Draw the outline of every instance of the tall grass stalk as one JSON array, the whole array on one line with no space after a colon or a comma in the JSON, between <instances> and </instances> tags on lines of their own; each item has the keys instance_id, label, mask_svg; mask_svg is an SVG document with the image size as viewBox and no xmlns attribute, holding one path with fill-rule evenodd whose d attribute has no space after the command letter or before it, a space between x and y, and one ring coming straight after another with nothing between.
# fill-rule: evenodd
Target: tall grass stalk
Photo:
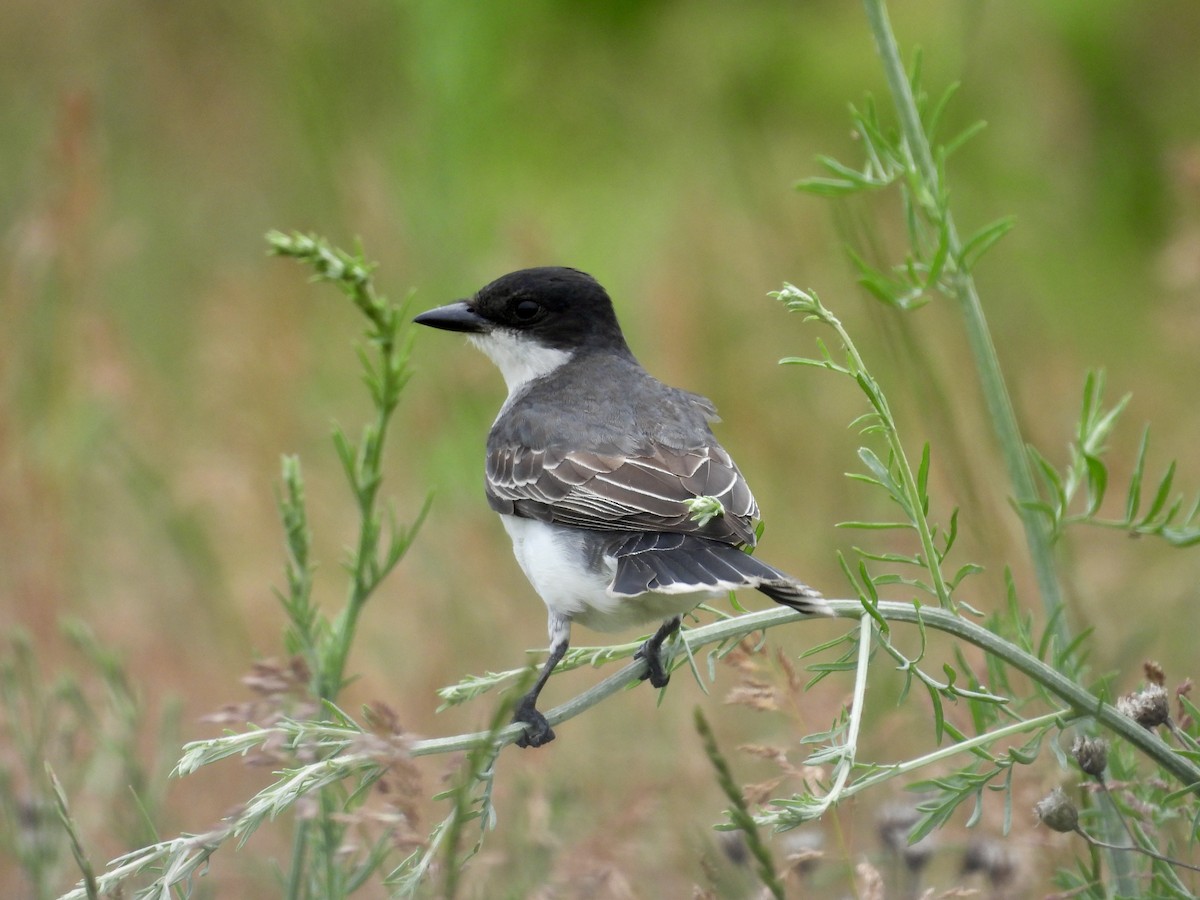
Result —
<instances>
[{"instance_id":1,"label":"tall grass stalk","mask_svg":"<svg viewBox=\"0 0 1200 900\"><path fill-rule=\"evenodd\" d=\"M944 182L944 157L936 162L890 22L884 0L863 0L912 166L914 194L941 232L940 239L948 256L945 282L953 298L958 301L985 403L1008 473L1024 527L1027 544L1048 620L1052 622L1060 648L1068 645L1071 637L1047 523L1029 507L1039 498L1012 401L1006 385L964 245L948 204L948 192Z\"/></svg>"}]
</instances>

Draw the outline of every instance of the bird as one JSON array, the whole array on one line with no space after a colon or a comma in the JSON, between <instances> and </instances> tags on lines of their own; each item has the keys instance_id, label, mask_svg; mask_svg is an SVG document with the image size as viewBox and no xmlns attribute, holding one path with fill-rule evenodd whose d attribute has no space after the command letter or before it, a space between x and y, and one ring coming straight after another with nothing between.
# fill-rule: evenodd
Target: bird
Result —
<instances>
[{"instance_id":1,"label":"bird","mask_svg":"<svg viewBox=\"0 0 1200 900\"><path fill-rule=\"evenodd\" d=\"M552 266L516 270L487 284L470 297L416 315L414 323L464 335L497 365L509 391L486 439L485 496L509 535L517 562L548 611L549 654L534 683L515 706L513 720L526 726L516 741L520 747L539 747L555 739L555 732L537 706L539 694L568 649L572 622L605 633L657 621L662 624L635 654L647 665L642 678L661 688L670 678L661 656L663 643L680 628L681 617L705 601L741 588L755 588L777 602L806 614L831 614L819 592L753 556L760 511L746 481L709 426L718 420L714 405L705 397L664 384L644 369L627 344L608 293L592 276L572 268Z\"/></svg>"}]
</instances>

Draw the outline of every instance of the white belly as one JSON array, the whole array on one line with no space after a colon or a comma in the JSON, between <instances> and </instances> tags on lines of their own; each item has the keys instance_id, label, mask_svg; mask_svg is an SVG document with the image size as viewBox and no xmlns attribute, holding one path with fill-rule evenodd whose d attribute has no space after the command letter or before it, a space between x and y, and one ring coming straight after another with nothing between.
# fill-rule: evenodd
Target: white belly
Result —
<instances>
[{"instance_id":1,"label":"white belly","mask_svg":"<svg viewBox=\"0 0 1200 900\"><path fill-rule=\"evenodd\" d=\"M513 543L514 554L520 567L553 616L557 615L598 631L617 631L687 612L703 601L719 595L710 591L682 594L647 593L634 597L616 596L608 591L616 570L615 560L606 559L596 568L589 568L587 561L565 529L535 520L502 514L501 519Z\"/></svg>"}]
</instances>

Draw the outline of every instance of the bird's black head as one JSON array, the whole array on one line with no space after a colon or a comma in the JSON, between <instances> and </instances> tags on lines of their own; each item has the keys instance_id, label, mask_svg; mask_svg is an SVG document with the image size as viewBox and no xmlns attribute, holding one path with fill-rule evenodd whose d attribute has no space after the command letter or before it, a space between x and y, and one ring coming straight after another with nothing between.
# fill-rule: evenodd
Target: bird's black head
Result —
<instances>
[{"instance_id":1,"label":"bird's black head","mask_svg":"<svg viewBox=\"0 0 1200 900\"><path fill-rule=\"evenodd\" d=\"M608 348L629 352L607 292L595 279L583 272L567 267L540 267L516 271L503 276L483 287L472 298L419 314L414 322L448 330L483 336L499 329L525 337L544 347L568 351Z\"/></svg>"}]
</instances>

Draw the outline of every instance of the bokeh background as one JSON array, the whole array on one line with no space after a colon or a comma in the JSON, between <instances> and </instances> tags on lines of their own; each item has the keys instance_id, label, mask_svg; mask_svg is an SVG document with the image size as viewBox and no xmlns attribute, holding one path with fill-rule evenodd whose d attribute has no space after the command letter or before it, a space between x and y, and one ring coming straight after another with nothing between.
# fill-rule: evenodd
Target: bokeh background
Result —
<instances>
[{"instance_id":1,"label":"bokeh background","mask_svg":"<svg viewBox=\"0 0 1200 900\"><path fill-rule=\"evenodd\" d=\"M0 628L28 631L47 684L81 665L58 630L61 616L79 617L125 660L146 709L145 755L166 754L153 723L177 701L182 739L216 733L200 716L248 694L239 680L253 660L280 655L282 544L273 501L281 453L299 453L305 466L324 604L336 609L344 598L339 562L356 520L328 438L333 419L355 431L368 411L352 349L361 325L341 296L263 250L268 228L312 230L377 259L380 288L420 309L464 296L496 275L531 264L569 264L593 273L610 289L634 350L655 375L712 397L725 417L719 433L753 483L768 525L761 554L834 596L845 595L835 557L862 537L833 529L837 521L887 515L881 499L841 476L854 468L860 398L829 375L775 365L780 356L811 351L816 333L765 296L786 280L815 289L861 339L908 428L913 451L932 439L941 513L963 506L964 557L987 565L971 601L987 610L1002 602L1002 566L1011 562L1027 605L1038 607L955 310L940 301L901 321L857 288L841 244L855 233L883 260L903 250L892 201L832 204L792 190L822 152L856 163L846 104L886 93L860 6L843 2L439 3L41 3L7 0L0 21L0 501ZM1151 468L1178 457L1182 485L1200 487L1200 104L1200 7L1193 2L991 3L922 1L891 10L905 52L922 46L931 91L961 80L947 130L989 122L949 166L956 213L965 231L1012 213L1018 226L978 269L981 292L1028 438L1061 463L1087 367L1105 366L1112 396L1135 394L1112 448L1114 473L1128 471L1142 423L1154 422ZM746 782L770 777L771 765L733 750L740 743L787 745L832 723L850 682L828 679L798 709L769 715L722 703L740 675L723 667L707 697L681 674L658 709L648 688L623 695L571 724L542 752L505 754L499 779L500 824L472 873L480 896L686 896L720 860L710 829L725 806L689 721L699 703ZM514 667L544 642L544 610L523 580L480 493L481 446L504 389L486 360L451 335L422 333L396 424L385 491L404 520L435 490L433 511L416 548L365 613L346 706L383 699L415 734L434 736L480 727L492 700L437 715L435 689L467 674ZM1128 690L1152 656L1175 682L1194 672L1198 558L1116 535L1089 532L1063 547L1077 624L1096 624L1091 664ZM202 830L266 779L233 762L167 788L159 831ZM252 896L272 885L272 858L287 852L283 829L217 858L206 880L212 896ZM865 755L886 761L929 745L919 701L893 712L895 685L879 678ZM888 796L855 802L822 822L832 892L859 856L878 853L872 817ZM126 848L103 827L110 799L75 800L97 860ZM1035 873L1046 859L1023 806L1010 844ZM771 637L790 656L842 627L822 622ZM600 677L586 670L555 679L546 696L557 702ZM1047 770L1021 789L1031 803L1057 775ZM449 763L428 766L430 796ZM0 859L0 882L19 876Z\"/></svg>"}]
</instances>

